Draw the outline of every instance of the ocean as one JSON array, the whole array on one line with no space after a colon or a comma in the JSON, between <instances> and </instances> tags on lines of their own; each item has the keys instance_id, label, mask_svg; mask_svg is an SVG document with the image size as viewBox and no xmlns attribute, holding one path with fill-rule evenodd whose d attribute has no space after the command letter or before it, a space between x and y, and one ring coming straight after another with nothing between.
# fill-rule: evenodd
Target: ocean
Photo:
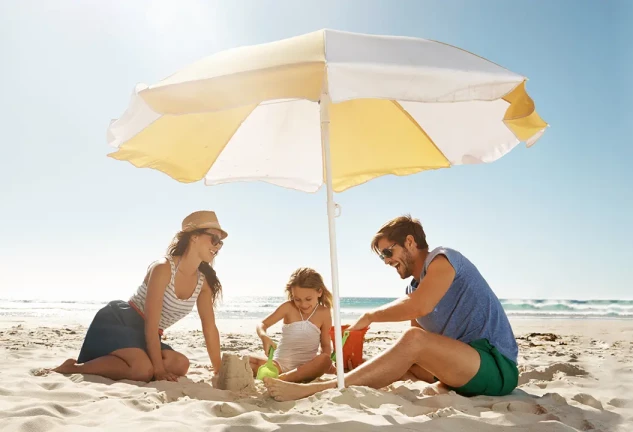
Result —
<instances>
[{"instance_id":1,"label":"ocean","mask_svg":"<svg viewBox=\"0 0 633 432\"><path fill-rule=\"evenodd\" d=\"M535 299L501 299L502 304L508 315L513 318L602 319L633 319L633 300L557 300ZM0 300L0 320L39 319L61 321L66 320L89 324L96 311L104 305L106 301L52 301L30 300ZM216 318L233 320L262 319L275 310L277 306L283 302L285 298L272 296L260 297L225 297L216 308ZM341 301L341 317L345 323L360 317L363 312L390 302L392 298L343 297ZM193 313L184 320L198 320L195 308Z\"/></svg>"}]
</instances>

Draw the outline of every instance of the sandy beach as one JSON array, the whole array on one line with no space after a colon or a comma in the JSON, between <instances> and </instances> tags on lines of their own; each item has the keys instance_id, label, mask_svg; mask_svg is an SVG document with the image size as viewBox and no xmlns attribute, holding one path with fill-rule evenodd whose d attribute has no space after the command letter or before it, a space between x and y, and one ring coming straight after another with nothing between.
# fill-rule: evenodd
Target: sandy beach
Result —
<instances>
[{"instance_id":1,"label":"sandy beach","mask_svg":"<svg viewBox=\"0 0 633 432\"><path fill-rule=\"evenodd\" d=\"M19 323L8 321L0 323L0 354L3 366L0 370L0 422L2 431L75 431L94 430L141 431L254 430L378 430L467 431L480 432L505 430L528 431L633 431L633 320L543 320L515 319L513 324L520 347L520 385L510 396L464 398L456 394L428 395L427 384L422 382L398 382L381 390L359 387L326 391L296 402L277 402L268 396L261 382L255 381L255 391L239 393L215 389L210 385L212 374L200 330L180 327L167 333L168 343L191 358L190 373L178 382L115 382L95 376L65 375L45 372L45 368L77 355L85 329L84 325L24 321ZM219 322L224 352L242 354L262 349L253 330L255 321L224 320ZM381 351L399 336L404 324L372 325L366 336L364 354L371 356ZM280 330L273 326L271 335Z\"/></svg>"}]
</instances>

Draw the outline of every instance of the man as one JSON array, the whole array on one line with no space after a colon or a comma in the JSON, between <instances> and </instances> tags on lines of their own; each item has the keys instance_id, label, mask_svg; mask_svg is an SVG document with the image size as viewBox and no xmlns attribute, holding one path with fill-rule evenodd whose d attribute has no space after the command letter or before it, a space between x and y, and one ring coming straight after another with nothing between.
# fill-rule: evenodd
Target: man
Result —
<instances>
[{"instance_id":1,"label":"man","mask_svg":"<svg viewBox=\"0 0 633 432\"><path fill-rule=\"evenodd\" d=\"M406 295L373 311L364 314L350 329L362 329L375 322L390 322L411 321L412 325L393 346L345 375L345 386L366 386L382 388L398 380L414 377L457 392L465 396L484 395L504 395L512 392L518 382L517 356L518 348L511 326L498 299L477 269L470 261L457 251L441 247L430 251L420 222L407 215L388 221L372 239L372 248L386 264L392 266L403 279L414 276L406 290ZM304 384L288 383L273 379L266 379L265 383L270 394L277 400L296 400L336 386L336 380Z\"/></svg>"}]
</instances>

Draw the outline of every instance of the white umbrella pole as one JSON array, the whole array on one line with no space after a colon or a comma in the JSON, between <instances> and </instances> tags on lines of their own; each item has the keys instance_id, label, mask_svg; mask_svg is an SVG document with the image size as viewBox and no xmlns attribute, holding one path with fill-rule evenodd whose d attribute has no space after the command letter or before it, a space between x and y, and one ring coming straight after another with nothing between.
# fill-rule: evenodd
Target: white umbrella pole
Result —
<instances>
[{"instance_id":1,"label":"white umbrella pole","mask_svg":"<svg viewBox=\"0 0 633 432\"><path fill-rule=\"evenodd\" d=\"M329 111L330 99L328 94L321 94L320 107L321 135L324 157L326 179L327 195L327 206L331 268L334 316L336 364L338 388L341 389L345 388L341 327L338 276L337 250L335 224L335 205L333 197L331 159L329 137L329 126L330 122Z\"/></svg>"}]
</instances>

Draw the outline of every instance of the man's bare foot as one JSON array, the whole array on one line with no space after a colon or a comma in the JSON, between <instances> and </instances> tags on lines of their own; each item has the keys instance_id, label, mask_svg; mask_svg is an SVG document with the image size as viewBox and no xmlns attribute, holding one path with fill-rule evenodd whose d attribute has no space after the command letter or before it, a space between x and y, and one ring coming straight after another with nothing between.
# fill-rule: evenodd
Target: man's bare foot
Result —
<instances>
[{"instance_id":1,"label":"man's bare foot","mask_svg":"<svg viewBox=\"0 0 633 432\"><path fill-rule=\"evenodd\" d=\"M68 359L61 364L61 365L56 368L50 369L54 372L60 373L63 374L68 374L75 373L77 369L77 360L75 359Z\"/></svg>"},{"instance_id":2,"label":"man's bare foot","mask_svg":"<svg viewBox=\"0 0 633 432\"><path fill-rule=\"evenodd\" d=\"M326 383L321 383L303 384L287 382L271 378L264 378L264 383L270 395L277 401L283 401L296 400L304 398L331 387Z\"/></svg>"}]
</instances>

